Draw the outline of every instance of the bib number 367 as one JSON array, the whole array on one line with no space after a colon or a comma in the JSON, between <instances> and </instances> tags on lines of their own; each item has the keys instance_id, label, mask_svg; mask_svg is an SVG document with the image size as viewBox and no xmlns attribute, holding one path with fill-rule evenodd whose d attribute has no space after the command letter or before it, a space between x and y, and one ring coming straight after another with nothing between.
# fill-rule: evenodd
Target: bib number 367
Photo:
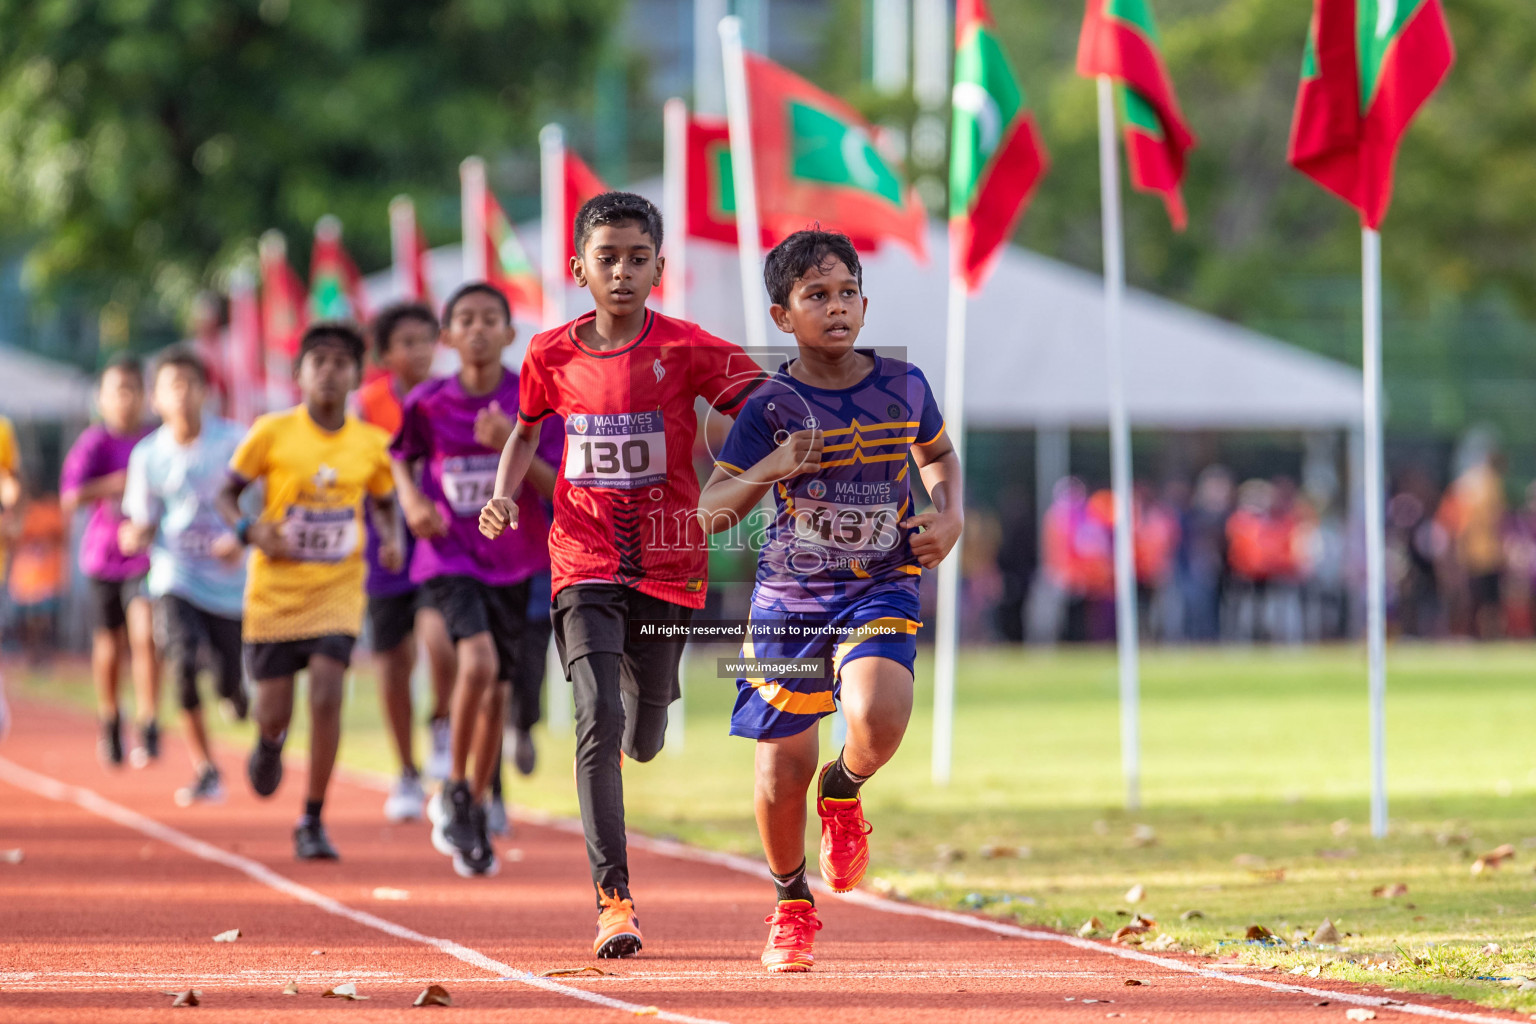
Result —
<instances>
[{"instance_id":1,"label":"bib number 367","mask_svg":"<svg viewBox=\"0 0 1536 1024\"><path fill-rule=\"evenodd\" d=\"M340 562L351 556L358 548L358 531L356 513L351 509L310 509L295 507L290 510L284 525L285 537L290 557L299 561L322 562Z\"/></svg>"}]
</instances>

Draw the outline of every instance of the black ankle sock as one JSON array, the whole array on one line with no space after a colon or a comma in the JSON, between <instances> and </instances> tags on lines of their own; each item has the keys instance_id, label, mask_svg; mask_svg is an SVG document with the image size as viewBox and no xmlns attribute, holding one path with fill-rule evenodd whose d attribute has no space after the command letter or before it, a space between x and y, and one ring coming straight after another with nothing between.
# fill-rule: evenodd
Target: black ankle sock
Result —
<instances>
[{"instance_id":1,"label":"black ankle sock","mask_svg":"<svg viewBox=\"0 0 1536 1024\"><path fill-rule=\"evenodd\" d=\"M772 877L779 901L790 900L802 900L815 904L806 875L806 863L803 859L801 865L785 876L770 872Z\"/></svg>"},{"instance_id":2,"label":"black ankle sock","mask_svg":"<svg viewBox=\"0 0 1536 1024\"><path fill-rule=\"evenodd\" d=\"M286 740L286 731L276 739L270 740L262 736L258 735L258 741L261 747L270 752L279 752L282 750Z\"/></svg>"},{"instance_id":3,"label":"black ankle sock","mask_svg":"<svg viewBox=\"0 0 1536 1024\"><path fill-rule=\"evenodd\" d=\"M317 822L320 820L324 802L323 799L319 800L306 800L304 808L304 815L305 819Z\"/></svg>"},{"instance_id":4,"label":"black ankle sock","mask_svg":"<svg viewBox=\"0 0 1536 1024\"><path fill-rule=\"evenodd\" d=\"M493 774L489 790L490 794L493 798L500 799L503 793L502 784L502 773L498 764L497 771Z\"/></svg>"},{"instance_id":5,"label":"black ankle sock","mask_svg":"<svg viewBox=\"0 0 1536 1024\"><path fill-rule=\"evenodd\" d=\"M855 775L848 770L840 753L838 758L823 776L820 795L823 798L838 799L853 799L858 797L860 788L869 777Z\"/></svg>"}]
</instances>

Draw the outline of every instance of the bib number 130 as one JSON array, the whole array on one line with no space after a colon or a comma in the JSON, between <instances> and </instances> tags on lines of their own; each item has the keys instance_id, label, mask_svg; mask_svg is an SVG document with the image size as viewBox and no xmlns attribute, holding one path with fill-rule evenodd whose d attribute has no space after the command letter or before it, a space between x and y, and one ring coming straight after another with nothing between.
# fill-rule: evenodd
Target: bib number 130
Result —
<instances>
[{"instance_id":1,"label":"bib number 130","mask_svg":"<svg viewBox=\"0 0 1536 1024\"><path fill-rule=\"evenodd\" d=\"M567 439L564 475L573 486L592 486L630 489L661 482L666 476L666 439L658 414L642 414L634 417L571 417L567 423Z\"/></svg>"}]
</instances>

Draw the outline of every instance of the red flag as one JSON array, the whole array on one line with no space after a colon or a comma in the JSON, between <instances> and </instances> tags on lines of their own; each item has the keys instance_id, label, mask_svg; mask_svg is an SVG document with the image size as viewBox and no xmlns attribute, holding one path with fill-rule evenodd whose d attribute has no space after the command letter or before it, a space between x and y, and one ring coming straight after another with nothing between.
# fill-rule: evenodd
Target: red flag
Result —
<instances>
[{"instance_id":1,"label":"red flag","mask_svg":"<svg viewBox=\"0 0 1536 1024\"><path fill-rule=\"evenodd\" d=\"M581 158L567 148L564 152L564 210L566 219L572 223L582 206L587 200L611 190ZM568 230L565 234L567 262L576 256L573 233Z\"/></svg>"},{"instance_id":2,"label":"red flag","mask_svg":"<svg viewBox=\"0 0 1536 1024\"><path fill-rule=\"evenodd\" d=\"M341 222L329 214L317 222L312 250L309 299L310 315L316 319L336 319L364 323L369 315L361 274L342 244Z\"/></svg>"},{"instance_id":3,"label":"red flag","mask_svg":"<svg viewBox=\"0 0 1536 1024\"><path fill-rule=\"evenodd\" d=\"M292 376L292 363L307 323L306 298L302 281L288 263L285 239L274 229L263 235L260 246L261 304L261 331L266 364L267 408L274 409L292 404L297 395Z\"/></svg>"},{"instance_id":4,"label":"red flag","mask_svg":"<svg viewBox=\"0 0 1536 1024\"><path fill-rule=\"evenodd\" d=\"M1127 156L1133 185L1140 191L1161 194L1175 229L1182 231L1188 222L1181 188L1188 151L1197 144L1184 119L1171 80L1158 49L1157 33L1148 0L1089 0L1081 34L1078 55L1078 73L1087 77L1108 76L1118 80L1123 107Z\"/></svg>"},{"instance_id":5,"label":"red flag","mask_svg":"<svg viewBox=\"0 0 1536 1024\"><path fill-rule=\"evenodd\" d=\"M1379 229L1390 205L1397 146L1417 112L1443 81L1454 61L1454 48L1440 0L1400 0L1394 5L1376 4L1363 12L1370 18L1361 33L1362 4L1357 0L1315 0L1289 149L1289 163L1356 208L1365 227Z\"/></svg>"},{"instance_id":6,"label":"red flag","mask_svg":"<svg viewBox=\"0 0 1536 1024\"><path fill-rule=\"evenodd\" d=\"M848 234L854 240L896 240L925 260L926 211L901 176L899 165L878 150L872 129L852 107L767 59L748 53L745 58L759 217L763 233L776 241L813 223Z\"/></svg>"},{"instance_id":7,"label":"red flag","mask_svg":"<svg viewBox=\"0 0 1536 1024\"><path fill-rule=\"evenodd\" d=\"M194 302L192 314L192 330L196 352L207 372L210 392L217 397L223 409L227 412L230 400L231 367L227 358L227 351L222 343L220 317L220 299L213 291L200 293Z\"/></svg>"},{"instance_id":8,"label":"red flag","mask_svg":"<svg viewBox=\"0 0 1536 1024\"><path fill-rule=\"evenodd\" d=\"M733 245L737 244L736 208L728 129L725 119L696 116L689 119L686 136L687 223L689 236ZM771 248L776 240L764 230L762 243L764 248Z\"/></svg>"}]
</instances>

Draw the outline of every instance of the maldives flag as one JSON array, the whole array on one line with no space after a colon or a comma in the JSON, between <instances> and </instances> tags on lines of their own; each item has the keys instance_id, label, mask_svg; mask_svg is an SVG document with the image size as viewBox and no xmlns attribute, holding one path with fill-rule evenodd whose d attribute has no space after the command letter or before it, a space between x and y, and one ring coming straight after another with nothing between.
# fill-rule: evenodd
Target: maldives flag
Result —
<instances>
[{"instance_id":1,"label":"maldives flag","mask_svg":"<svg viewBox=\"0 0 1536 1024\"><path fill-rule=\"evenodd\" d=\"M427 245L415 215L414 204L410 198L402 195L390 202L391 247L394 276L397 290L405 299L432 304L432 299L427 264Z\"/></svg>"},{"instance_id":2,"label":"maldives flag","mask_svg":"<svg viewBox=\"0 0 1536 1024\"><path fill-rule=\"evenodd\" d=\"M307 319L306 311L307 301L301 279L288 263L285 240L281 233L274 230L263 235L260 242L261 314L261 330L265 348L291 356L296 353Z\"/></svg>"},{"instance_id":3,"label":"maldives flag","mask_svg":"<svg viewBox=\"0 0 1536 1024\"><path fill-rule=\"evenodd\" d=\"M1148 0L1088 0L1078 53L1078 73L1087 77L1108 76L1119 81L1125 127L1126 148L1132 183L1139 191L1161 193L1175 229L1183 231L1188 221L1181 189L1187 154L1197 141L1186 125L1170 77L1159 52L1157 32Z\"/></svg>"},{"instance_id":4,"label":"maldives flag","mask_svg":"<svg viewBox=\"0 0 1536 1024\"><path fill-rule=\"evenodd\" d=\"M1002 49L984 0L959 0L956 17L956 45L949 217L953 271L963 279L970 292L979 290L1049 163L1032 113Z\"/></svg>"},{"instance_id":5,"label":"maldives flag","mask_svg":"<svg viewBox=\"0 0 1536 1024\"><path fill-rule=\"evenodd\" d=\"M327 215L317 222L311 257L309 312L314 319L366 321L368 313L361 274L343 246L341 239L341 223L336 217Z\"/></svg>"},{"instance_id":6,"label":"maldives flag","mask_svg":"<svg viewBox=\"0 0 1536 1024\"><path fill-rule=\"evenodd\" d=\"M1397 146L1416 113L1443 81L1454 61L1454 48L1440 0L1315 0L1289 148L1289 163L1358 209L1364 227L1378 229L1389 208Z\"/></svg>"},{"instance_id":7,"label":"maldives flag","mask_svg":"<svg viewBox=\"0 0 1536 1024\"><path fill-rule=\"evenodd\" d=\"M878 151L869 125L850 106L767 59L749 53L744 55L760 220L763 233L777 241L814 223L857 239L898 240L920 258L926 259L925 232L926 214L920 201L903 180L897 164Z\"/></svg>"},{"instance_id":8,"label":"maldives flag","mask_svg":"<svg viewBox=\"0 0 1536 1024\"><path fill-rule=\"evenodd\" d=\"M515 311L526 309L536 318L543 305L543 292L538 271L523 248L509 219L492 193L487 189L483 193L487 280L504 294Z\"/></svg>"},{"instance_id":9,"label":"maldives flag","mask_svg":"<svg viewBox=\"0 0 1536 1024\"><path fill-rule=\"evenodd\" d=\"M689 119L686 144L687 222L689 236L733 245L737 244L736 206L728 127L725 119L697 116ZM776 240L764 230L763 246L770 249Z\"/></svg>"}]
</instances>

